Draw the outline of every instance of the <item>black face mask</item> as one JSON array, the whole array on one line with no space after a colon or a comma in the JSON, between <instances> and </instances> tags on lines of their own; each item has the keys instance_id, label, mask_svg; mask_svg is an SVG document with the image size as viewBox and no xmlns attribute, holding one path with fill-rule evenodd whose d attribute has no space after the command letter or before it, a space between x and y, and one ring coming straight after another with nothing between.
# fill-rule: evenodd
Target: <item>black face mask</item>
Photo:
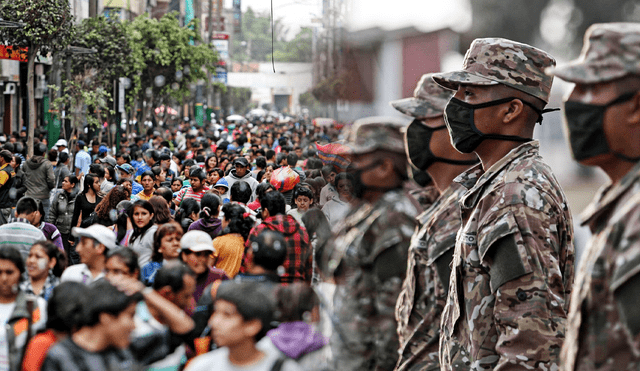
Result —
<instances>
[{"instance_id":1,"label":"black face mask","mask_svg":"<svg viewBox=\"0 0 640 371\"><path fill-rule=\"evenodd\" d=\"M381 165L383 161L382 160L378 160L362 168L357 169L351 166L346 171L353 176L353 191L354 197L359 199L363 199L364 194L367 190L374 191L378 191L385 192L396 188L394 187L381 187L366 185L362 182L362 173L369 170L373 169ZM395 171L399 174L403 180L407 180L407 176L401 174L396 169Z\"/></svg>"},{"instance_id":2,"label":"black face mask","mask_svg":"<svg viewBox=\"0 0 640 371\"><path fill-rule=\"evenodd\" d=\"M422 123L422 121L416 119L408 126L406 134L406 144L407 152L410 162L419 169L425 171L435 162L440 162L455 165L473 165L479 162L477 159L473 160L455 160L441 157L434 155L430 148L430 144L432 136L435 131L443 130L448 127L444 125L434 128L432 128Z\"/></svg>"},{"instance_id":3,"label":"black face mask","mask_svg":"<svg viewBox=\"0 0 640 371\"><path fill-rule=\"evenodd\" d=\"M527 142L533 139L516 136L493 134L485 134L479 131L474 122L474 110L495 106L509 102L515 99L521 98L511 97L502 99L474 105L465 102L455 98L451 98L445 109L445 119L452 141L453 146L459 151L463 153L472 153L482 141L489 139L520 142ZM532 108L539 116L538 122L542 122L542 114L552 110L539 110L530 103L521 99L522 103Z\"/></svg>"},{"instance_id":4,"label":"black face mask","mask_svg":"<svg viewBox=\"0 0 640 371\"><path fill-rule=\"evenodd\" d=\"M564 116L565 124L568 130L569 141L573 155L576 161L580 161L604 154L611 153L622 160L630 162L636 162L640 161L640 157L632 158L613 151L609 148L603 126L605 113L609 107L626 102L633 98L637 92L631 92L622 95L607 104L601 105L587 104L574 101L568 101L564 103Z\"/></svg>"}]
</instances>

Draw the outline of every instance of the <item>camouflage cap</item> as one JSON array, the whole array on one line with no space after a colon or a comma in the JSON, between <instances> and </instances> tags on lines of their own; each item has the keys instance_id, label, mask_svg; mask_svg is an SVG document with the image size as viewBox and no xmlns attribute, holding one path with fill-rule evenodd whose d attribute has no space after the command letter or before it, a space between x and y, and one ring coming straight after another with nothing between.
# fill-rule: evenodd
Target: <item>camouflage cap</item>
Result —
<instances>
[{"instance_id":1,"label":"camouflage cap","mask_svg":"<svg viewBox=\"0 0 640 371\"><path fill-rule=\"evenodd\" d=\"M584 84L591 84L609 81L631 74L640 75L640 23L606 23L591 25L585 34L583 48L579 58L564 66L546 69L548 74L557 76L567 81Z\"/></svg>"},{"instance_id":2,"label":"camouflage cap","mask_svg":"<svg viewBox=\"0 0 640 371\"><path fill-rule=\"evenodd\" d=\"M433 78L436 82L447 89L456 90L459 85L492 85L500 83L526 93L547 102L550 94L553 78L545 73L545 68L555 66L555 59L546 52L526 44L500 38L485 38L483 39L475 39L472 43L465 56L462 70L452 72L435 74Z\"/></svg>"},{"instance_id":3,"label":"camouflage cap","mask_svg":"<svg viewBox=\"0 0 640 371\"><path fill-rule=\"evenodd\" d=\"M409 124L406 120L390 117L370 117L361 119L355 121L347 135L346 145L350 148L349 154L355 155L369 153L378 150L384 150L404 154L404 131Z\"/></svg>"},{"instance_id":4,"label":"camouflage cap","mask_svg":"<svg viewBox=\"0 0 640 371\"><path fill-rule=\"evenodd\" d=\"M404 114L420 119L426 118L437 117L443 115L446 106L453 93L449 90L443 88L432 80L433 73L429 73L422 76L415 89L413 97L397 100L390 102L391 106Z\"/></svg>"}]
</instances>

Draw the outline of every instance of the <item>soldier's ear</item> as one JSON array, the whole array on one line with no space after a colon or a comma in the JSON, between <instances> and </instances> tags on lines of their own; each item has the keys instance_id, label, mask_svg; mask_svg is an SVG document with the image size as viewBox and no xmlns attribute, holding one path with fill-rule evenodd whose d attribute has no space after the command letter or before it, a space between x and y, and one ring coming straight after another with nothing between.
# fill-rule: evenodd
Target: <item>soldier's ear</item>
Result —
<instances>
[{"instance_id":1,"label":"soldier's ear","mask_svg":"<svg viewBox=\"0 0 640 371\"><path fill-rule=\"evenodd\" d=\"M636 93L632 99L632 105L630 109L630 113L628 117L628 121L631 127L636 127L640 126L640 92L636 92Z\"/></svg>"},{"instance_id":2,"label":"soldier's ear","mask_svg":"<svg viewBox=\"0 0 640 371\"><path fill-rule=\"evenodd\" d=\"M524 105L520 99L514 99L506 105L499 111L502 117L503 124L508 124L512 123L523 114L524 109Z\"/></svg>"}]
</instances>

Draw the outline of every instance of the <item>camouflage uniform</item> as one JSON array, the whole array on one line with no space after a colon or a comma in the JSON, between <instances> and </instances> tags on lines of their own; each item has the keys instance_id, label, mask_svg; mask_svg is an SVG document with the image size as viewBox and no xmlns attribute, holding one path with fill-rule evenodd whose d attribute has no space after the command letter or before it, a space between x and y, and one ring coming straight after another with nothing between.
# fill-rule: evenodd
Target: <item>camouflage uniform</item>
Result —
<instances>
[{"instance_id":1,"label":"camouflage uniform","mask_svg":"<svg viewBox=\"0 0 640 371\"><path fill-rule=\"evenodd\" d=\"M640 370L640 307L638 303L640 260L640 172L639 162L617 183L604 186L581 216L584 224L588 225L593 235L587 247L577 273L574 295L571 300L566 340L561 353L563 370ZM585 36L586 43L580 59L550 72L565 80L582 84L593 84L610 81L629 75L640 76L640 24L611 23L591 25Z\"/></svg>"},{"instance_id":2,"label":"camouflage uniform","mask_svg":"<svg viewBox=\"0 0 640 371\"><path fill-rule=\"evenodd\" d=\"M446 301L450 272L449 266L453 253L456 235L460 227L460 211L458 201L467 189L457 184L451 184L430 208L419 216L417 220L421 227L414 233L409 250L407 273L396 307L400 348L400 357L396 370L439 370L438 346L440 317Z\"/></svg>"},{"instance_id":3,"label":"camouflage uniform","mask_svg":"<svg viewBox=\"0 0 640 371\"><path fill-rule=\"evenodd\" d=\"M394 310L404 276L402 267L406 264L407 252L419 207L415 200L399 189L387 191L375 204L361 203L353 207L337 232L333 246L327 248L320 264L326 276L335 278L336 284L334 303L334 328L330 345L334 359L336 370L392 370L398 358L398 343ZM371 121L355 122L349 140L356 152L366 153L381 149L404 152L400 125L378 125Z\"/></svg>"},{"instance_id":4,"label":"camouflage uniform","mask_svg":"<svg viewBox=\"0 0 640 371\"><path fill-rule=\"evenodd\" d=\"M457 232L461 228L458 201L467 189L457 184L453 184L444 190L431 206L417 218L419 225L411 241L407 266L407 274L396 307L396 315L400 347L400 357L396 367L396 371L415 370L439 370L438 343L441 314L445 303L449 285L450 270L449 265L451 261ZM448 101L452 95L451 91L444 89L436 84L431 78L432 74L425 74L418 83L413 97L391 102L392 106L402 112L418 119L441 117ZM424 151L425 141L422 132L416 133L414 138L410 138L409 130L405 136L405 147L411 163L421 169L420 158Z\"/></svg>"},{"instance_id":5,"label":"camouflage uniform","mask_svg":"<svg viewBox=\"0 0 640 371\"><path fill-rule=\"evenodd\" d=\"M483 173L480 164L461 174L455 181L463 185L474 183L460 200L463 227L457 237L446 305L442 316L440 340L441 370L466 369L477 370L526 369L553 370L558 368L560 348L562 344L574 267L572 219L563 193L550 168L540 159L538 141L530 141L515 148ZM456 88L460 84L487 85L501 83L547 101L553 78L544 75L543 68L554 64L553 59L544 52L527 45L503 39L479 39L474 41L465 57L464 71L435 75L433 79L445 87Z\"/></svg>"}]
</instances>

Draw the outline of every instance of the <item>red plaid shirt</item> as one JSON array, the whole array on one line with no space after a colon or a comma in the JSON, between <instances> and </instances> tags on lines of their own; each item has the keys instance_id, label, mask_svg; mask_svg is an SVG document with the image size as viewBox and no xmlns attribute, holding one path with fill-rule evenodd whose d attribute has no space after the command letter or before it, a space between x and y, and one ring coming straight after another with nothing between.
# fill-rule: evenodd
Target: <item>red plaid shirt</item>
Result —
<instances>
[{"instance_id":1,"label":"red plaid shirt","mask_svg":"<svg viewBox=\"0 0 640 371\"><path fill-rule=\"evenodd\" d=\"M260 224L252 229L248 238L245 244L245 267L252 260L252 250L249 248L251 244L251 238L257 236L264 230L270 230L278 232L283 235L287 245L287 257L283 265L285 273L281 278L282 282L306 281L310 284L312 275L312 263L313 255L308 233L305 227L299 224L292 216L288 215L279 214L268 218Z\"/></svg>"}]
</instances>

